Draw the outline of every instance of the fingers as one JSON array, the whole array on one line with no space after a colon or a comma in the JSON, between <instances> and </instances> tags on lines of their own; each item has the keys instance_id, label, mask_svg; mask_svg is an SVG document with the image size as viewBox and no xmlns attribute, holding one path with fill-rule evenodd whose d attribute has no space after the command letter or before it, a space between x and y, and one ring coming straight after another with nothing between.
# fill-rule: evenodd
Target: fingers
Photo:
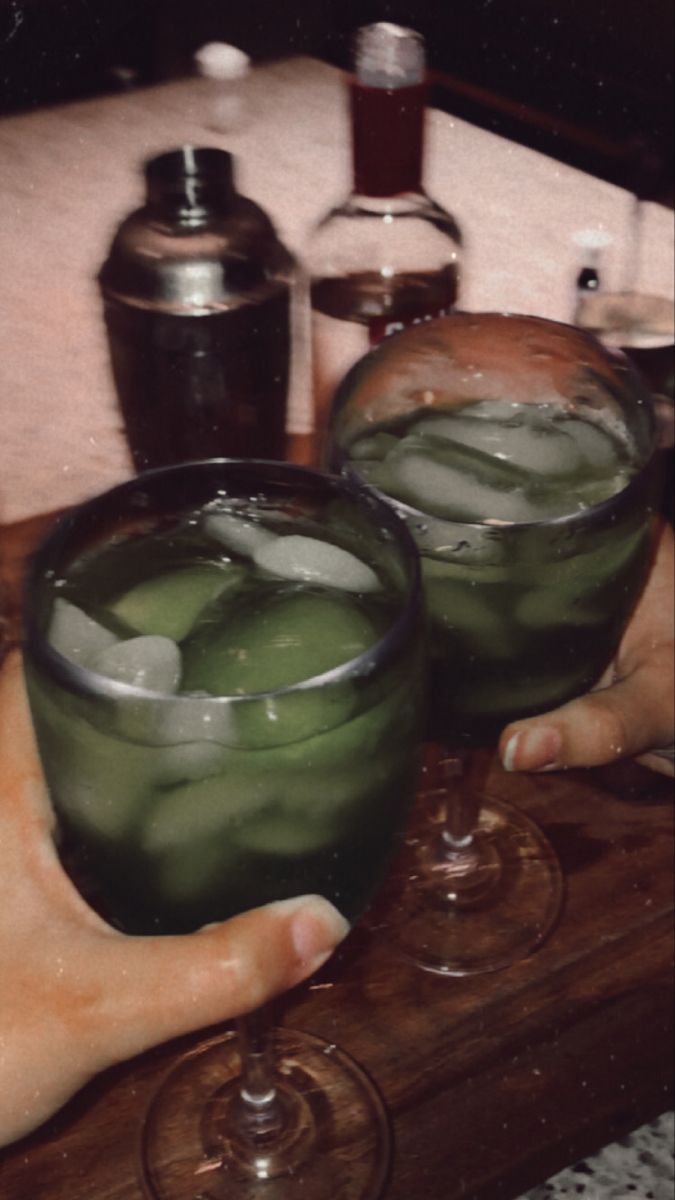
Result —
<instances>
[{"instance_id":1,"label":"fingers","mask_svg":"<svg viewBox=\"0 0 675 1200\"><path fill-rule=\"evenodd\" d=\"M19 650L13 650L8 655L0 671L0 761L2 765L2 783L3 809L6 814L21 802L24 808L28 799L35 813L50 824L52 819L35 742L24 685L21 656Z\"/></svg>"},{"instance_id":2,"label":"fingers","mask_svg":"<svg viewBox=\"0 0 675 1200\"><path fill-rule=\"evenodd\" d=\"M659 661L642 665L622 681L574 700L556 710L531 719L512 723L501 734L499 750L504 768L509 771L530 771L553 770L565 767L590 767L610 762L618 758L635 756L672 741L673 729L672 699L664 693L664 680Z\"/></svg>"},{"instance_id":3,"label":"fingers","mask_svg":"<svg viewBox=\"0 0 675 1200\"><path fill-rule=\"evenodd\" d=\"M118 984L99 995L99 1010L94 1015L94 1033L101 1032L102 1065L125 1058L173 1037L241 1015L300 982L322 965L350 929L346 921L328 901L319 896L306 896L272 904L183 937L133 938L115 934L107 936L107 946L100 946L102 978L117 978Z\"/></svg>"},{"instance_id":4,"label":"fingers","mask_svg":"<svg viewBox=\"0 0 675 1200\"><path fill-rule=\"evenodd\" d=\"M26 858L51 852L50 836L54 821L35 742L25 691L20 652L12 651L7 657L0 671L0 846L2 850L3 870L26 871Z\"/></svg>"},{"instance_id":5,"label":"fingers","mask_svg":"<svg viewBox=\"0 0 675 1200\"><path fill-rule=\"evenodd\" d=\"M0 672L0 901L10 895L16 921L26 928L45 919L41 915L47 907L52 919L59 917L103 927L103 923L84 901L62 869L53 840L54 815L48 795L35 741L24 683L21 654L17 649L8 655Z\"/></svg>"},{"instance_id":6,"label":"fingers","mask_svg":"<svg viewBox=\"0 0 675 1200\"><path fill-rule=\"evenodd\" d=\"M672 774L672 763L651 753L655 748L671 746L675 724L675 707L673 631L675 612L673 604L673 582L675 566L675 542L672 527L663 521L658 532L655 558L648 580L626 630L615 662L608 670L596 690L546 714L510 724L500 736L499 749L503 764L508 771L552 770L563 767L595 766L626 756L640 756L640 761L665 773Z\"/></svg>"}]
</instances>

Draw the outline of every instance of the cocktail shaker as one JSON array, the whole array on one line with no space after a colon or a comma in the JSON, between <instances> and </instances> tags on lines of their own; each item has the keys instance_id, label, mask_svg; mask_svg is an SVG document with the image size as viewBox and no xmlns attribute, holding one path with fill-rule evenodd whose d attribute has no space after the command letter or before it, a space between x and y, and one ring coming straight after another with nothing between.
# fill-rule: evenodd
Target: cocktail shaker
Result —
<instances>
[{"instance_id":1,"label":"cocktail shaker","mask_svg":"<svg viewBox=\"0 0 675 1200\"><path fill-rule=\"evenodd\" d=\"M144 167L146 203L121 222L99 275L114 379L133 460L137 470L215 456L283 459L290 352L290 299L296 264L263 209L235 190L232 156L224 150L186 146L147 161Z\"/></svg>"}]
</instances>

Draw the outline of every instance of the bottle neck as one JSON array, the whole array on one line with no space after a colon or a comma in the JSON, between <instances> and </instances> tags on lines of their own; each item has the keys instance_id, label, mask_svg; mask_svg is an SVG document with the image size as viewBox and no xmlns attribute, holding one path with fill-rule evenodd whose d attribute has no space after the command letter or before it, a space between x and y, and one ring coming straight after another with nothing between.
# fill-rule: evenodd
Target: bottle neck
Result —
<instances>
[{"instance_id":1,"label":"bottle neck","mask_svg":"<svg viewBox=\"0 0 675 1200\"><path fill-rule=\"evenodd\" d=\"M360 195L382 197L421 190L426 86L424 82L393 89L368 86L354 78L350 83L354 191Z\"/></svg>"}]
</instances>

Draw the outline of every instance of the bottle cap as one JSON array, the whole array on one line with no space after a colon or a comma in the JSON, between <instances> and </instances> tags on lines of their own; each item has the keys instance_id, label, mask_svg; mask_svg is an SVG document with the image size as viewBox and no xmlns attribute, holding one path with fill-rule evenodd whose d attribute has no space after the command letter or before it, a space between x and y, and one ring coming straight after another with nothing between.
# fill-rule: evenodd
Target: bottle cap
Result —
<instances>
[{"instance_id":1,"label":"bottle cap","mask_svg":"<svg viewBox=\"0 0 675 1200\"><path fill-rule=\"evenodd\" d=\"M355 71L358 79L364 86L392 89L414 85L423 82L425 75L425 49L423 37L414 30L387 22L378 22L361 28L357 31L355 46Z\"/></svg>"},{"instance_id":2,"label":"bottle cap","mask_svg":"<svg viewBox=\"0 0 675 1200\"><path fill-rule=\"evenodd\" d=\"M198 71L202 76L213 79L228 80L240 79L246 75L250 67L250 57L235 46L221 42L210 42L201 47L194 55L194 60Z\"/></svg>"}]
</instances>

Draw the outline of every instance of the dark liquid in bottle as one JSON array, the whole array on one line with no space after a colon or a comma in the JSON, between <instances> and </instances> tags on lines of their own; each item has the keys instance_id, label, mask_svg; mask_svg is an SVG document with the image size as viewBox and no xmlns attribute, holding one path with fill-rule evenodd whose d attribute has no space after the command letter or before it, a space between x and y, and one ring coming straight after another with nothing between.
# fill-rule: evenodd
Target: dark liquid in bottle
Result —
<instances>
[{"instance_id":1,"label":"dark liquid in bottle","mask_svg":"<svg viewBox=\"0 0 675 1200\"><path fill-rule=\"evenodd\" d=\"M378 272L365 272L338 278L326 278L314 281L311 287L311 302L313 308L339 320L356 322L368 327L370 345L374 346L384 337L412 324L447 314L454 307L458 292L458 271L456 265L450 264L435 271L407 273L395 276L385 282Z\"/></svg>"},{"instance_id":2,"label":"dark liquid in bottle","mask_svg":"<svg viewBox=\"0 0 675 1200\"><path fill-rule=\"evenodd\" d=\"M354 80L351 84L352 133L354 179L354 190L359 194L373 196L388 196L407 191L418 191L421 183L424 114L427 88L424 83L393 89L366 86Z\"/></svg>"},{"instance_id":3,"label":"dark liquid in bottle","mask_svg":"<svg viewBox=\"0 0 675 1200\"><path fill-rule=\"evenodd\" d=\"M252 457L284 459L285 423L290 347L288 286L281 283L270 285L263 297L229 310L194 316L175 315L122 304L108 297L105 308L113 372L134 465L139 470L210 457Z\"/></svg>"}]
</instances>

